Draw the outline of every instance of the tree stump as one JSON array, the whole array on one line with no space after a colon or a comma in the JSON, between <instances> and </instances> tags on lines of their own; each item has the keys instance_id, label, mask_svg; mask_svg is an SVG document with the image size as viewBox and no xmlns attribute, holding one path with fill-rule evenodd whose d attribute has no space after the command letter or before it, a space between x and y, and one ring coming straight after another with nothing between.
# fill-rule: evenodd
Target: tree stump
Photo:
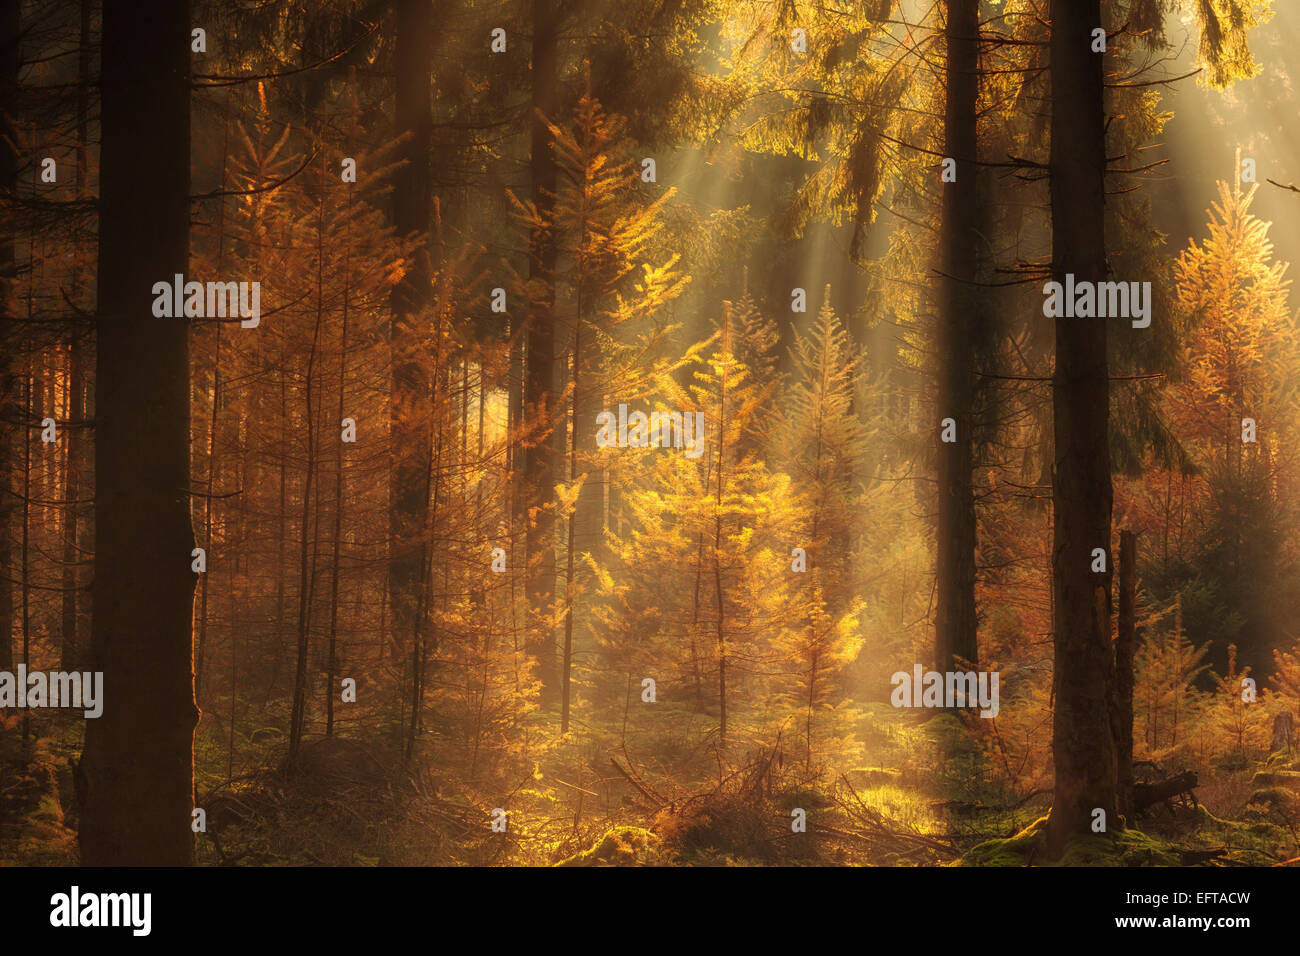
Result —
<instances>
[{"instance_id":1,"label":"tree stump","mask_svg":"<svg viewBox=\"0 0 1300 956\"><path fill-rule=\"evenodd\" d=\"M1290 712L1285 711L1276 715L1273 724L1273 732L1270 753L1284 750L1289 753L1293 751L1294 737L1294 719Z\"/></svg>"}]
</instances>

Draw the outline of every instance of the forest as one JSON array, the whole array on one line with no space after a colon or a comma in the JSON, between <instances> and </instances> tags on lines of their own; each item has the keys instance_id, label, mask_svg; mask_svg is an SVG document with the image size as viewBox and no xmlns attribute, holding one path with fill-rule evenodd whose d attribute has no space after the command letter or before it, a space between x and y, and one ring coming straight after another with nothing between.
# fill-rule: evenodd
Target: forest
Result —
<instances>
[{"instance_id":1,"label":"forest","mask_svg":"<svg viewBox=\"0 0 1300 956\"><path fill-rule=\"evenodd\" d=\"M1288 266L1300 253L1300 101L1293 65L1300 7L1262 0L0 0L0 866L1203 866L1300 866L1300 322Z\"/></svg>"}]
</instances>

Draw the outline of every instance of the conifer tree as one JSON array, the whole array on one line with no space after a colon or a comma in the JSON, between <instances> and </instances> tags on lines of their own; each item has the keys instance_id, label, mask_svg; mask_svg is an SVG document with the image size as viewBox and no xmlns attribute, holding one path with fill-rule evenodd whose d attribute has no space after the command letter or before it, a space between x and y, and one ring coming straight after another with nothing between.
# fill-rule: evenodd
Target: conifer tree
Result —
<instances>
[{"instance_id":1,"label":"conifer tree","mask_svg":"<svg viewBox=\"0 0 1300 956\"><path fill-rule=\"evenodd\" d=\"M656 319L687 283L674 270L676 256L658 267L642 260L659 228L663 208L672 192L644 201L637 193L633 161L623 140L624 124L618 117L605 117L599 103L588 93L577 102L571 130L550 125L560 185L550 207L552 219L544 227L558 251L555 285L548 293L556 327L564 336L567 355L568 452L561 506L565 519L563 633L560 665L561 733L568 732L576 607L580 591L578 525L584 516L593 525L609 475L596 476L595 415L616 393L638 392L665 366L657 351L667 329ZM545 209L529 205L525 215L536 220L548 214ZM582 543L589 549L599 545L599 526Z\"/></svg>"}]
</instances>

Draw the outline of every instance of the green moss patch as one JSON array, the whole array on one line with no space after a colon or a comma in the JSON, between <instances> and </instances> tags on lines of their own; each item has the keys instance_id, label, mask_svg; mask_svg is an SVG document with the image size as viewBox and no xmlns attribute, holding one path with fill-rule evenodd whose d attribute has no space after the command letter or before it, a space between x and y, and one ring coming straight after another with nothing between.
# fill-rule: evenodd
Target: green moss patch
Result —
<instances>
[{"instance_id":1,"label":"green moss patch","mask_svg":"<svg viewBox=\"0 0 1300 956\"><path fill-rule=\"evenodd\" d=\"M628 866L651 865L658 863L661 843L659 837L649 830L632 826L619 826L610 830L588 850L580 852L555 864L557 866Z\"/></svg>"},{"instance_id":2,"label":"green moss patch","mask_svg":"<svg viewBox=\"0 0 1300 956\"><path fill-rule=\"evenodd\" d=\"M1165 842L1135 829L1118 830L1112 833L1079 837L1070 842L1059 861L1046 860L1046 831L1048 816L1044 815L1011 837L986 841L970 849L959 862L964 866L1017 866L1040 865L1073 866L1177 866L1182 862L1177 849Z\"/></svg>"}]
</instances>

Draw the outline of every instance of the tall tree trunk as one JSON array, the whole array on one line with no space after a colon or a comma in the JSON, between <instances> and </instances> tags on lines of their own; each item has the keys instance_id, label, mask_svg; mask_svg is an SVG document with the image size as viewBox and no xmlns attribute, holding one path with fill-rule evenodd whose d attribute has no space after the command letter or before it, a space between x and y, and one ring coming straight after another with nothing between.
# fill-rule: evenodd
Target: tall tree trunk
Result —
<instances>
[{"instance_id":1,"label":"tall tree trunk","mask_svg":"<svg viewBox=\"0 0 1300 956\"><path fill-rule=\"evenodd\" d=\"M23 665L31 670L31 523L31 504L34 497L31 478L32 466L32 428L30 423L43 417L38 413L33 394L40 392L40 377L32 374L32 357L34 349L29 326L24 347L26 359L24 422L29 423L23 432L22 505L20 552L21 653ZM27 754L31 736L30 709L23 709L22 714L22 751ZM28 317L30 322L32 276L29 272Z\"/></svg>"},{"instance_id":2,"label":"tall tree trunk","mask_svg":"<svg viewBox=\"0 0 1300 956\"><path fill-rule=\"evenodd\" d=\"M526 426L536 432L535 444L524 452L525 507L528 598L533 611L546 618L553 602L556 565L554 544L556 465L563 455L562 428L556 427L557 409L555 398L556 340L554 308L557 249L551 228L537 228L530 238L529 279L534 288L529 304L524 392ZM533 0L531 158L532 199L543 222L549 223L554 209L557 172L552 139L546 121L555 122L558 104L557 11L555 0ZM554 630L543 622L529 632L544 697L554 701L557 681Z\"/></svg>"},{"instance_id":3,"label":"tall tree trunk","mask_svg":"<svg viewBox=\"0 0 1300 956\"><path fill-rule=\"evenodd\" d=\"M16 394L17 378L13 364L18 352L17 302L13 285L17 277L14 230L7 225L0 229L0 670L13 670L14 601L12 563L13 519L16 500L12 490L13 475L16 470L16 429L21 413ZM20 0L0 0L0 103L10 105L0 112L0 190L11 196L15 194L19 158L17 152L19 140L8 113L16 102L19 83L19 41L21 29Z\"/></svg>"},{"instance_id":4,"label":"tall tree trunk","mask_svg":"<svg viewBox=\"0 0 1300 956\"><path fill-rule=\"evenodd\" d=\"M1049 852L1056 858L1073 836L1090 833L1095 810L1104 810L1107 828L1116 826L1116 765L1109 715L1114 663L1110 634L1110 540L1112 493L1108 439L1109 406L1106 321L1098 318L1061 318L1056 318L1056 356L1053 397L1055 451L1053 493L1054 693L1053 738L1056 779L1048 833ZM1104 206L1105 146L1102 55L1092 52L1092 31L1102 25L1100 0L1052 0L1050 193L1053 228L1053 279L1063 284L1068 273L1078 282L1105 281ZM1093 573L1093 549L1104 549L1105 571Z\"/></svg>"},{"instance_id":5,"label":"tall tree trunk","mask_svg":"<svg viewBox=\"0 0 1300 956\"><path fill-rule=\"evenodd\" d=\"M508 501L511 517L509 527L514 530L516 517L523 514L524 488L522 473L522 449L514 437L522 427L523 419L524 359L526 348L526 327L526 321L508 315L509 353L506 384L507 398L506 408L507 420L507 434L512 436L506 447L506 467L511 477L511 490ZM511 561L513 566L515 556L512 552Z\"/></svg>"},{"instance_id":6,"label":"tall tree trunk","mask_svg":"<svg viewBox=\"0 0 1300 956\"><path fill-rule=\"evenodd\" d=\"M702 603L702 588L705 563L704 556L704 535L702 529L697 535L695 551L696 570L693 594L692 615L690 626L690 651L695 708L697 712L703 712L705 708L703 686L703 679L697 641Z\"/></svg>"},{"instance_id":7,"label":"tall tree trunk","mask_svg":"<svg viewBox=\"0 0 1300 956\"><path fill-rule=\"evenodd\" d=\"M277 514L277 555L275 569L275 600L276 610L275 643L271 669L263 703L264 708L268 705L278 686L282 662L286 624L286 558L288 543L288 455L281 453L278 457L277 470L279 503ZM279 443L277 447L282 450L289 448L289 411L287 377L287 362L282 348L276 362L278 366L280 403L279 412Z\"/></svg>"},{"instance_id":8,"label":"tall tree trunk","mask_svg":"<svg viewBox=\"0 0 1300 956\"><path fill-rule=\"evenodd\" d=\"M423 707L429 649L436 647L437 635L432 625L436 601L445 598L448 566L443 563L443 587L441 593L434 595L432 588L434 544L439 520L439 509L445 472L443 465L445 431L450 403L441 398L450 394L450 379L453 357L443 357L443 344L446 340L443 322L445 311L439 303L435 334L432 386L428 399L432 416L425 440L431 444L425 449L431 464L424 477L423 494L426 501L424 539L427 543L424 551L426 562L421 572L423 585L416 610L418 624L411 648L412 689L410 717L404 752L405 759L409 761L414 757L418 738L423 728ZM435 200L435 221L441 230L438 206Z\"/></svg>"},{"instance_id":9,"label":"tall tree trunk","mask_svg":"<svg viewBox=\"0 0 1300 956\"><path fill-rule=\"evenodd\" d=\"M395 176L393 206L394 226L401 237L417 240L410 271L393 291L391 347L393 352L392 404L390 438L393 460L389 481L390 545L388 586L396 650L422 644L423 608L427 607L427 550L428 486L430 466L430 374L427 351L421 345L429 318L431 271L427 241L431 218L430 152L432 145L430 64L433 24L431 0L398 0L396 7L396 125L405 138L400 155L404 163ZM420 677L412 670L413 683Z\"/></svg>"},{"instance_id":10,"label":"tall tree trunk","mask_svg":"<svg viewBox=\"0 0 1300 956\"><path fill-rule=\"evenodd\" d=\"M715 643L718 662L718 679L720 724L719 731L719 751L726 751L728 739L727 654L726 637L725 594L722 578L723 503L725 492L725 464L727 397L727 387L734 360L731 341L730 316L731 303L723 301L724 319L720 349L724 363L719 375L720 396L718 410L718 468L716 478L714 508L714 531L712 547L714 588L717 616L716 620Z\"/></svg>"},{"instance_id":11,"label":"tall tree trunk","mask_svg":"<svg viewBox=\"0 0 1300 956\"><path fill-rule=\"evenodd\" d=\"M60 670L70 671L76 668L78 655L78 639L80 580L79 515L83 461L82 449L84 433L79 424L84 418L84 359L80 328L73 327L69 356L67 419L72 425L64 430L62 439L65 443L64 491L65 513L62 569Z\"/></svg>"},{"instance_id":12,"label":"tall tree trunk","mask_svg":"<svg viewBox=\"0 0 1300 956\"><path fill-rule=\"evenodd\" d=\"M338 660L337 647L338 613L342 527L345 496L345 485L343 444L341 440L336 444L335 459L335 488L332 537L330 611L327 652L326 707L326 737L333 737L335 718L334 700L337 693ZM350 311L351 269L350 245L344 251L344 281L342 311L339 345L340 350L337 405L335 417L336 427L341 429L346 412L347 357ZM347 216L350 224L352 207L350 193Z\"/></svg>"},{"instance_id":13,"label":"tall tree trunk","mask_svg":"<svg viewBox=\"0 0 1300 956\"><path fill-rule=\"evenodd\" d=\"M289 757L292 762L299 754L306 727L306 706L308 694L311 621L311 613L316 575L317 537L313 512L318 510L316 430L317 416L314 400L316 363L324 317L324 301L323 278L326 266L324 244L324 198L318 203L317 303L312 340L304 376L304 417L306 444L306 457L300 517L299 580L294 689L292 699L289 744Z\"/></svg>"},{"instance_id":14,"label":"tall tree trunk","mask_svg":"<svg viewBox=\"0 0 1300 956\"><path fill-rule=\"evenodd\" d=\"M575 557L578 510L576 501L566 522L567 532L565 580L564 633L561 667L561 733L567 733L570 719L571 701L571 679L575 601ZM579 439L580 379L583 317L580 296L577 319L575 326L570 385L572 390L571 400L572 416L567 481L571 484L576 480Z\"/></svg>"},{"instance_id":15,"label":"tall tree trunk","mask_svg":"<svg viewBox=\"0 0 1300 956\"><path fill-rule=\"evenodd\" d=\"M215 323L213 334L212 392L206 454L206 496L203 502L202 542L204 548L212 549L213 505L217 476L216 444L222 401L222 384L221 367L223 323ZM205 573L198 582L199 600L195 662L195 698L201 705L203 701L203 682L208 630L208 614L209 576ZM227 89L223 127L223 146L220 166L223 186L229 153L229 140L231 97ZM226 204L224 200L219 204L217 218L218 272L224 274L225 233L224 229ZM228 586L233 586L234 572L232 568ZM227 534L223 540L231 540Z\"/></svg>"},{"instance_id":16,"label":"tall tree trunk","mask_svg":"<svg viewBox=\"0 0 1300 956\"><path fill-rule=\"evenodd\" d=\"M69 671L77 668L83 618L81 581L82 539L85 535L81 504L86 470L86 431L83 424L86 417L85 338L89 331L79 317L74 316L71 325L67 416L71 426L63 433L66 444L64 497L66 521L63 557L60 670ZM78 198L83 200L92 196L88 181L89 159L89 121L91 78L91 0L81 0L79 14L78 85L76 100L76 167ZM74 289L84 287L81 253L79 249L74 262Z\"/></svg>"},{"instance_id":17,"label":"tall tree trunk","mask_svg":"<svg viewBox=\"0 0 1300 956\"><path fill-rule=\"evenodd\" d=\"M214 345L212 375L213 379L207 442L206 467L207 479L203 504L202 537L202 547L210 550L212 546L213 504L216 476L216 462L215 455L222 386L221 374L222 324L216 323L214 333ZM205 572L198 582L198 608L196 616L195 681L195 697L197 702L202 702L208 626L208 586L209 576Z\"/></svg>"},{"instance_id":18,"label":"tall tree trunk","mask_svg":"<svg viewBox=\"0 0 1300 956\"><path fill-rule=\"evenodd\" d=\"M954 419L957 433L953 442L940 441L938 456L938 491L936 665L941 672L975 667L978 658L975 594L976 523L972 483L975 376L973 358L978 335L974 325L984 320L982 293L973 283L977 276L978 250L981 245L977 155L977 132L979 0L948 0L946 30L947 85L944 155L956 160L956 182L944 183L940 240L941 293L937 417ZM968 662L959 668L958 659Z\"/></svg>"},{"instance_id":19,"label":"tall tree trunk","mask_svg":"<svg viewBox=\"0 0 1300 956\"><path fill-rule=\"evenodd\" d=\"M190 41L189 4L183 0L103 0L100 223L97 292L95 545L90 669L103 672L103 715L87 721L84 751L78 769L83 797L80 837L84 865L190 865L193 861L193 733L197 721L192 668L192 622L195 581L190 558L195 542L190 513L188 322L183 318L154 318L152 286L186 271L189 245Z\"/></svg>"},{"instance_id":20,"label":"tall tree trunk","mask_svg":"<svg viewBox=\"0 0 1300 956\"><path fill-rule=\"evenodd\" d=\"M1133 726L1134 660L1136 645L1136 533L1124 530L1120 535L1119 576L1119 600L1115 654L1115 685L1114 730L1116 755L1117 801L1119 813L1131 820L1133 812Z\"/></svg>"},{"instance_id":21,"label":"tall tree trunk","mask_svg":"<svg viewBox=\"0 0 1300 956\"><path fill-rule=\"evenodd\" d=\"M239 616L240 605L232 579L232 586L227 588L228 608L227 618L230 636L230 673L227 738L228 747L227 768L227 783L233 780L234 743L239 689L239 644L238 635L243 633ZM242 440L239 444L239 455L231 461L237 471L232 477L233 486L239 488L249 487L249 475L261 470L250 466L249 459L250 450L248 442ZM249 523L247 510L241 508L236 514L231 540L245 541ZM246 412L236 411L236 434L241 435L247 433L245 427L250 417ZM276 654L278 659L279 645L277 639ZM237 566L231 574L239 570Z\"/></svg>"}]
</instances>

